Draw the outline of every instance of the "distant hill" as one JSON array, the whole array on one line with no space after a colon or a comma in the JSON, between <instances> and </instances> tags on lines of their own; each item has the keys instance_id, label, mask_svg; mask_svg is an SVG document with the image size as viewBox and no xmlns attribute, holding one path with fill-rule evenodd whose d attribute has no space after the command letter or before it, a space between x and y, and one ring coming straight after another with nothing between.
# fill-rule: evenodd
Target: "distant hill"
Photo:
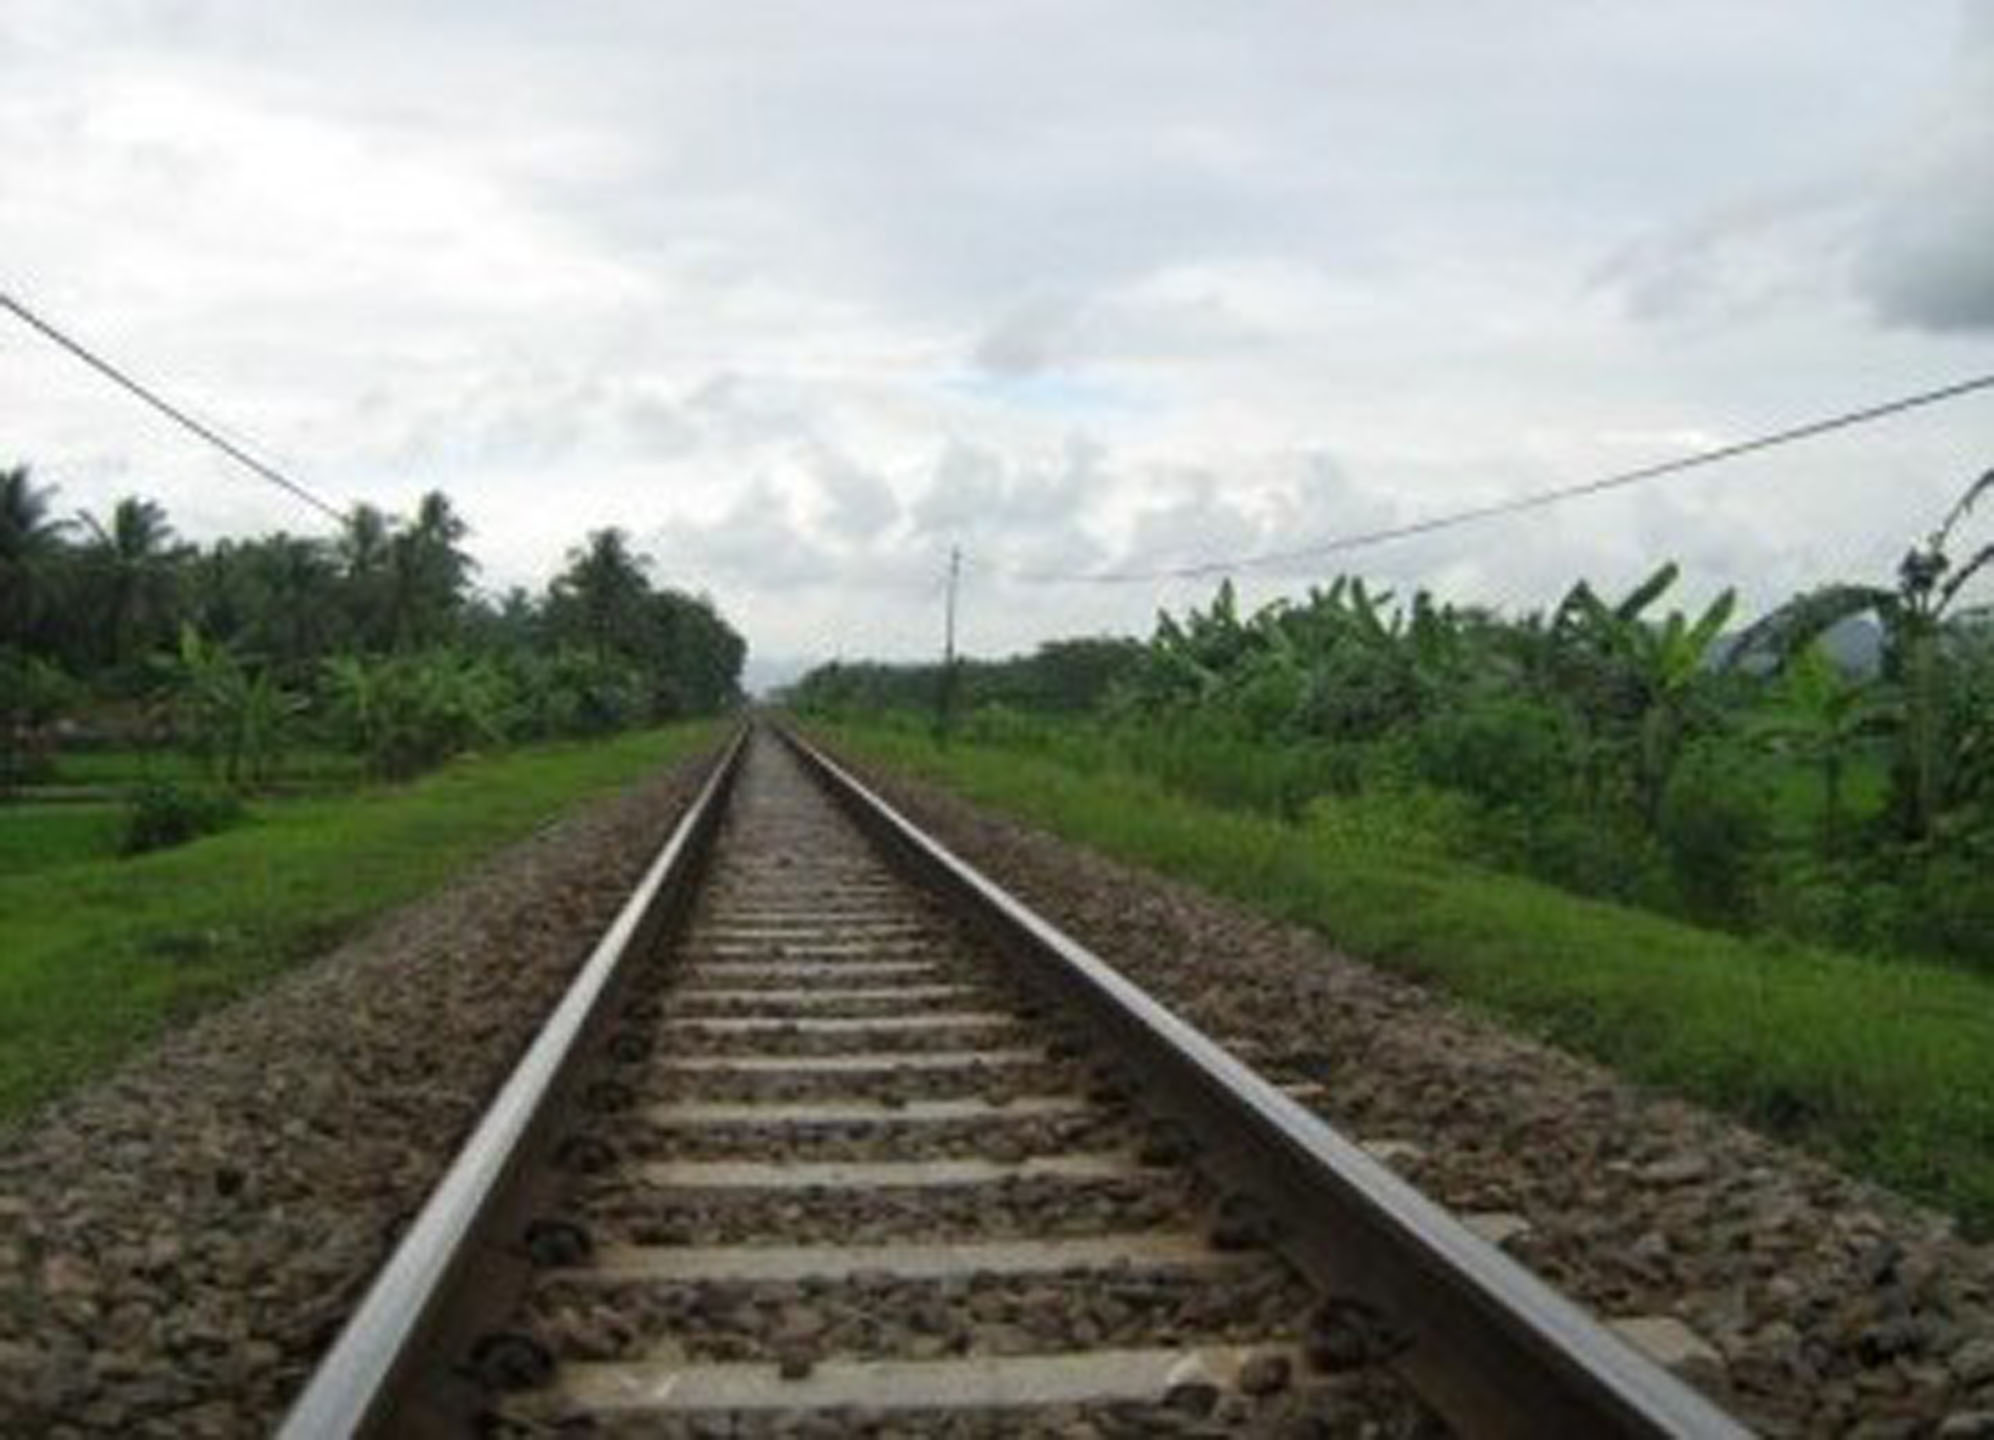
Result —
<instances>
[{"instance_id":1,"label":"distant hill","mask_svg":"<svg viewBox=\"0 0 1994 1440\"><path fill-rule=\"evenodd\" d=\"M1880 667L1883 638L1881 627L1868 615L1859 615L1843 620L1824 634L1823 643L1829 655L1846 671L1858 676L1866 677L1874 675Z\"/></svg>"},{"instance_id":2,"label":"distant hill","mask_svg":"<svg viewBox=\"0 0 1994 1440\"><path fill-rule=\"evenodd\" d=\"M1856 615L1844 619L1823 633L1821 642L1830 658L1849 675L1865 678L1875 675L1880 668L1883 638L1881 627L1869 615ZM1733 632L1720 637L1712 647L1710 664L1714 667L1725 663L1743 632ZM1755 671L1765 668L1762 660L1748 668Z\"/></svg>"}]
</instances>

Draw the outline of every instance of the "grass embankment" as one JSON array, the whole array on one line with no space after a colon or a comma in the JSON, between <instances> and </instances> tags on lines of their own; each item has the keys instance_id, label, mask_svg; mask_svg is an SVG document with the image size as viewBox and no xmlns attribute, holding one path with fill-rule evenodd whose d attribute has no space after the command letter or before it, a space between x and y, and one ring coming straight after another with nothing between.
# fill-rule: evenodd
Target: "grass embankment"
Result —
<instances>
[{"instance_id":1,"label":"grass embankment","mask_svg":"<svg viewBox=\"0 0 1994 1440\"><path fill-rule=\"evenodd\" d=\"M568 808L717 743L718 728L704 723L625 735L599 743L550 745L459 761L415 783L342 795L257 803L244 826L181 847L126 860L88 858L6 874L4 850L28 846L37 809L61 828L71 823L60 807L29 807L3 817L13 838L0 848L0 1120L109 1065L169 1023L187 1018L297 961L331 947L364 921L435 886ZM51 829L51 845L84 843Z\"/></svg>"},{"instance_id":2,"label":"grass embankment","mask_svg":"<svg viewBox=\"0 0 1994 1440\"><path fill-rule=\"evenodd\" d=\"M1994 982L1942 966L1735 938L1420 851L1415 830L1385 837L1324 805L1299 826L1201 804L1124 771L1075 769L1054 761L961 742L944 751L906 732L846 727L826 732L852 753L939 781L956 792L1108 854L1192 881L1265 912L1314 928L1349 953L1420 978L1634 1078L1725 1110L1953 1213L1978 1234L1994 1233Z\"/></svg>"}]
</instances>

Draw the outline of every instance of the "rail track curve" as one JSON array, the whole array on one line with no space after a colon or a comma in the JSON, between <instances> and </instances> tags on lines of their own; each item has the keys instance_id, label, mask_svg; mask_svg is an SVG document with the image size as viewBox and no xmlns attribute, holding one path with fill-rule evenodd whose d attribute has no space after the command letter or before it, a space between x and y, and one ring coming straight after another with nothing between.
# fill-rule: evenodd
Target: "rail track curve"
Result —
<instances>
[{"instance_id":1,"label":"rail track curve","mask_svg":"<svg viewBox=\"0 0 1994 1440\"><path fill-rule=\"evenodd\" d=\"M286 1417L285 1440L363 1435L560 1434L1292 1434L1742 1436L1745 1428L1424 1197L1282 1090L931 839L800 736L762 723L738 733Z\"/></svg>"}]
</instances>

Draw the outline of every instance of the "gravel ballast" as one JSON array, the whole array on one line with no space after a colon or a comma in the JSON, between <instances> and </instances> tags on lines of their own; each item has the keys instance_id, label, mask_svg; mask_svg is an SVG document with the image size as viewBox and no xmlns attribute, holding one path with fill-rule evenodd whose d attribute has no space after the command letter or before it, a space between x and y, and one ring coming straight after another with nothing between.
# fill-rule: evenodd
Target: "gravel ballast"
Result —
<instances>
[{"instance_id":1,"label":"gravel ballast","mask_svg":"<svg viewBox=\"0 0 1994 1440\"><path fill-rule=\"evenodd\" d=\"M109 1077L35 1114L0 1137L0 1435L198 1437L264 1434L273 1426L550 1007L695 792L707 761L690 762L550 825L428 898L399 910L351 943L174 1035Z\"/></svg>"},{"instance_id":2,"label":"gravel ballast","mask_svg":"<svg viewBox=\"0 0 1994 1440\"><path fill-rule=\"evenodd\" d=\"M1681 1373L1754 1426L1775 1435L1994 1437L1994 1250L1961 1241L1948 1220L1703 1110L1646 1092L1594 1065L1505 1030L1416 985L1339 954L1320 938L974 808L942 789L858 763L852 767L913 819L1154 993L1271 1074L1324 1084L1314 1108L1346 1133L1369 1144L1438 1201L1462 1212L1506 1212L1528 1223L1505 1248L1604 1318L1676 1317L1716 1352L1687 1362Z\"/></svg>"}]
</instances>

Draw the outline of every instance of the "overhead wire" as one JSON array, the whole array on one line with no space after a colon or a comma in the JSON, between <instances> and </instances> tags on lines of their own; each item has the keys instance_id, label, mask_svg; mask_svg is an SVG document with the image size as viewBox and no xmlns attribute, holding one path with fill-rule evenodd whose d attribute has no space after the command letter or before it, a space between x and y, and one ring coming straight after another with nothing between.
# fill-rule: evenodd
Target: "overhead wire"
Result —
<instances>
[{"instance_id":1,"label":"overhead wire","mask_svg":"<svg viewBox=\"0 0 1994 1440\"><path fill-rule=\"evenodd\" d=\"M1012 572L1007 579L1037 584L1122 584L1198 578L1331 555L1433 533L1489 519L1536 510L1809 439L1994 388L1994 373L1988 373L1668 460L1396 525L1332 537L1306 545L1202 560L1176 565L1083 572ZM0 306L55 344L250 471L337 522L344 523L345 512L169 400L11 295L0 291Z\"/></svg>"},{"instance_id":2,"label":"overhead wire","mask_svg":"<svg viewBox=\"0 0 1994 1440\"><path fill-rule=\"evenodd\" d=\"M0 306L55 344L261 478L341 524L345 522L346 512L262 460L164 397L9 294L0 291Z\"/></svg>"},{"instance_id":3,"label":"overhead wire","mask_svg":"<svg viewBox=\"0 0 1994 1440\"><path fill-rule=\"evenodd\" d=\"M1340 553L1445 530L1488 519L1535 510L1786 445L1994 388L1994 373L1987 373L1732 443L1576 483L1532 492L1407 523L1332 537L1296 547L1200 560L1180 565L1087 572L1018 572L1008 577L1028 584L1123 584L1199 578Z\"/></svg>"}]
</instances>

